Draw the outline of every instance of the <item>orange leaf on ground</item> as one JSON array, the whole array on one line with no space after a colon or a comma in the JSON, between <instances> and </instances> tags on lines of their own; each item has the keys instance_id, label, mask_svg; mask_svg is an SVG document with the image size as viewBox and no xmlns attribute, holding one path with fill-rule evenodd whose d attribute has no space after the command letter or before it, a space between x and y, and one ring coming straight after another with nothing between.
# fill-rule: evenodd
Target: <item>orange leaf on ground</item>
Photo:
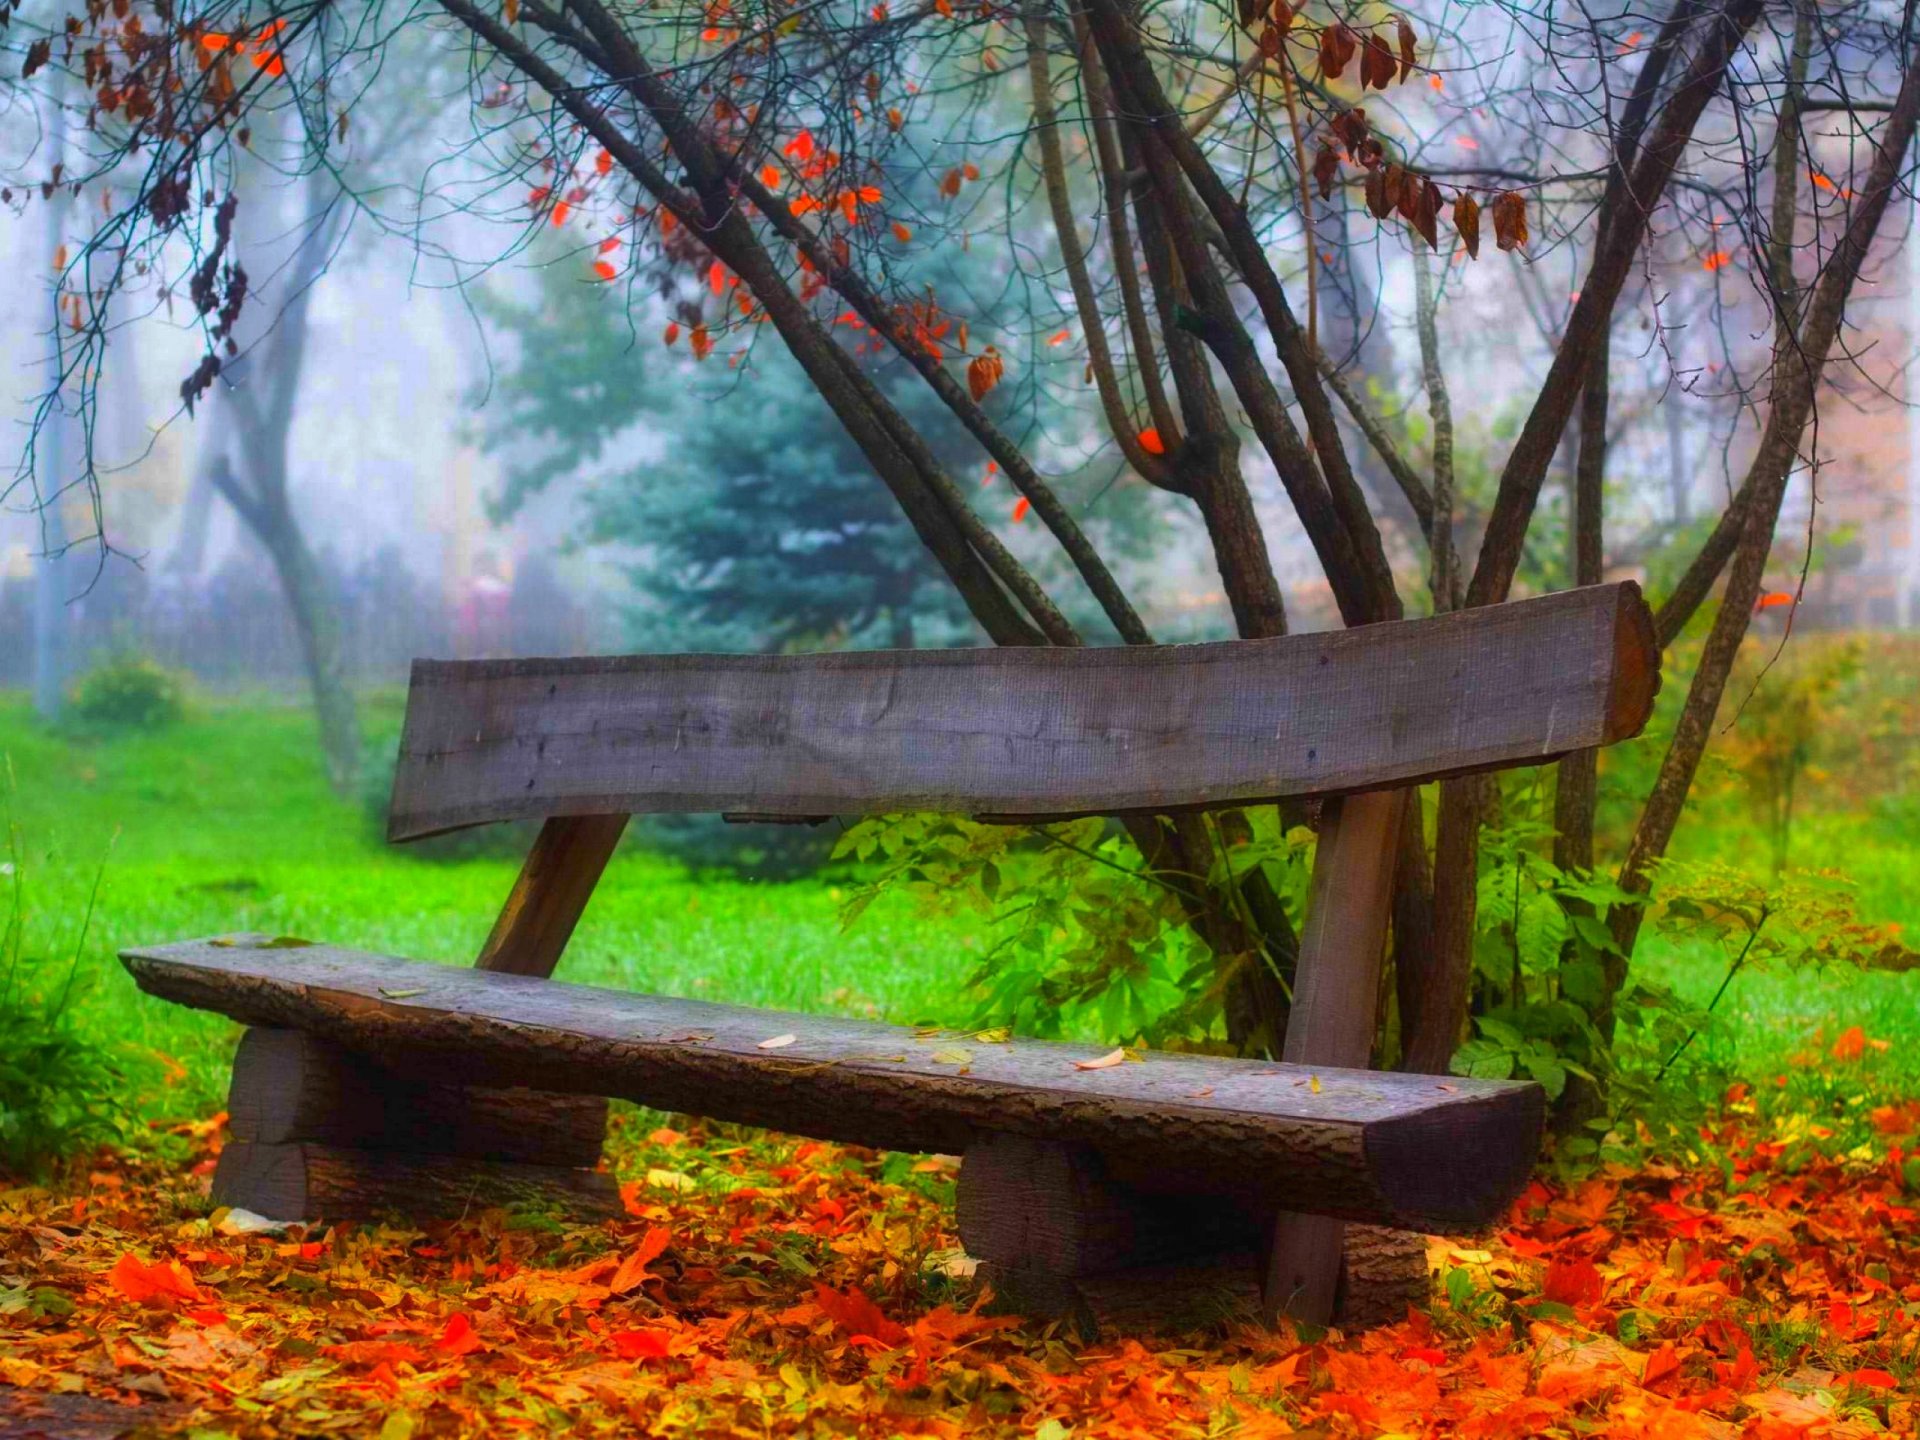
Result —
<instances>
[{"instance_id":1,"label":"orange leaf on ground","mask_svg":"<svg viewBox=\"0 0 1920 1440\"><path fill-rule=\"evenodd\" d=\"M446 1358L455 1358L486 1348L485 1343L464 1312L456 1312L449 1318L440 1334L433 1342L433 1348Z\"/></svg>"},{"instance_id":2,"label":"orange leaf on ground","mask_svg":"<svg viewBox=\"0 0 1920 1440\"><path fill-rule=\"evenodd\" d=\"M1542 1292L1548 1300L1571 1306L1593 1303L1602 1297L1604 1284L1593 1261L1585 1259L1557 1259L1549 1263Z\"/></svg>"},{"instance_id":3,"label":"orange leaf on ground","mask_svg":"<svg viewBox=\"0 0 1920 1440\"><path fill-rule=\"evenodd\" d=\"M164 1304L176 1301L198 1301L204 1298L185 1271L175 1262L142 1263L131 1251L121 1255L108 1274L109 1283L126 1298L138 1304Z\"/></svg>"},{"instance_id":4,"label":"orange leaf on ground","mask_svg":"<svg viewBox=\"0 0 1920 1440\"><path fill-rule=\"evenodd\" d=\"M623 1258L608 1285L614 1294L623 1294L636 1288L649 1276L648 1266L663 1253L670 1241L670 1234L664 1227L654 1226L647 1231L637 1248Z\"/></svg>"},{"instance_id":5,"label":"orange leaf on ground","mask_svg":"<svg viewBox=\"0 0 1920 1440\"><path fill-rule=\"evenodd\" d=\"M669 1335L662 1329L637 1329L614 1332L609 1335L608 1339L619 1358L627 1360L660 1359L669 1354Z\"/></svg>"},{"instance_id":6,"label":"orange leaf on ground","mask_svg":"<svg viewBox=\"0 0 1920 1440\"><path fill-rule=\"evenodd\" d=\"M902 1326L886 1317L863 1291L854 1288L843 1292L823 1284L816 1284L813 1296L815 1304L834 1324L855 1338L866 1337L887 1346L895 1346L907 1339L907 1332Z\"/></svg>"}]
</instances>

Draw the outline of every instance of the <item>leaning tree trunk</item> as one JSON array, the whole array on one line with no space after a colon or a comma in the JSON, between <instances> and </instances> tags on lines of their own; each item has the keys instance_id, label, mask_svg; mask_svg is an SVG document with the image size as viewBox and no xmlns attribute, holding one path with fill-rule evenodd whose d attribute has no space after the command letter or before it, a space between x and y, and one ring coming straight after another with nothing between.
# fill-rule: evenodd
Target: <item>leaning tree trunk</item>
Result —
<instances>
[{"instance_id":1,"label":"leaning tree trunk","mask_svg":"<svg viewBox=\"0 0 1920 1440\"><path fill-rule=\"evenodd\" d=\"M336 793L350 794L358 782L361 740L355 703L346 682L338 622L321 570L298 528L291 524L261 537L273 560L289 609L309 683L328 779Z\"/></svg>"}]
</instances>

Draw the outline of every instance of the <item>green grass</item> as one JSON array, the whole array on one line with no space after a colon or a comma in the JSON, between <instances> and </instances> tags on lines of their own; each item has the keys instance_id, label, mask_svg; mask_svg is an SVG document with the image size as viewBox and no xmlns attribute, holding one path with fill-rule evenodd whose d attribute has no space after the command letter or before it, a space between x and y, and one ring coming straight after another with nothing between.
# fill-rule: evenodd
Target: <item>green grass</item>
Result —
<instances>
[{"instance_id":1,"label":"green grass","mask_svg":"<svg viewBox=\"0 0 1920 1440\"><path fill-rule=\"evenodd\" d=\"M361 806L335 798L322 780L311 720L301 708L203 701L184 722L157 735L78 739L46 731L17 696L0 696L0 753L12 771L11 804L29 949L64 957L76 943L89 892L98 878L100 899L82 950L85 1028L134 1059L162 1055L180 1063L146 1067L159 1091L140 1098L144 1108L171 1115L215 1108L237 1030L230 1022L141 997L112 957L120 947L245 929L286 934L463 965L476 953L517 868L512 858L429 860L379 843ZM927 922L885 901L843 933L835 892L816 880L771 884L693 877L677 862L628 847L614 860L561 969L566 979L770 1007L961 1023L973 1007L963 983L974 968L982 937L950 921ZM1875 1055L1877 1092L1920 1093L1920 973L1847 972L1744 975L1721 1004L1726 1022L1700 1041L1702 1053L1757 1081L1780 1074L1822 1037L1857 1023L1892 1047ZM1897 799L1870 809L1810 811L1797 836L1795 863L1836 866L1859 880L1862 918L1905 924L1910 944L1920 931L1920 809ZM1722 799L1682 827L1680 852L1762 863L1739 807ZM1701 946L1676 947L1650 932L1636 963L1701 1001L1719 981L1724 960ZM400 720L396 696L367 704L368 731L390 743Z\"/></svg>"},{"instance_id":2,"label":"green grass","mask_svg":"<svg viewBox=\"0 0 1920 1440\"><path fill-rule=\"evenodd\" d=\"M49 732L13 697L0 702L0 752L10 764L29 946L63 956L76 941L88 891L99 877L99 901L83 952L88 1030L137 1055L164 1054L186 1068L159 1108L178 1113L217 1102L237 1029L230 1022L141 997L112 957L125 946L242 930L288 934L423 959L470 964L518 870L512 859L424 860L378 842L361 807L335 798L321 776L310 718L298 708L203 704L189 721L161 734L75 741ZM694 878L677 862L627 848L615 857L569 949L562 973L566 979L770 1007L959 1022L970 1005L960 984L973 967L978 937L917 921L901 907L878 906L849 934L840 928L836 893L813 881L776 884ZM376 703L368 718L375 734L397 730L397 706Z\"/></svg>"}]
</instances>

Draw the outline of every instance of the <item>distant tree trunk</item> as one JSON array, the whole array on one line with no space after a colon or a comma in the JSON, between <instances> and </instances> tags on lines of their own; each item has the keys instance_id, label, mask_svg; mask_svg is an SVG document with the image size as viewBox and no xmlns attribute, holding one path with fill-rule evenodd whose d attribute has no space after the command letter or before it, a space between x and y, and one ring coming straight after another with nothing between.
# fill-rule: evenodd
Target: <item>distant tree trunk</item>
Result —
<instances>
[{"instance_id":1,"label":"distant tree trunk","mask_svg":"<svg viewBox=\"0 0 1920 1440\"><path fill-rule=\"evenodd\" d=\"M284 484L258 487L263 494L247 495L223 454L209 473L213 483L234 505L271 558L288 604L312 698L329 782L338 793L349 794L358 782L361 742L355 704L346 682L337 621L322 572L287 502Z\"/></svg>"},{"instance_id":2,"label":"distant tree trunk","mask_svg":"<svg viewBox=\"0 0 1920 1440\"><path fill-rule=\"evenodd\" d=\"M312 289L324 272L338 231L322 170L306 178L297 226L301 234L295 253L278 270L280 304L266 333L259 336L222 375L222 414L232 421L230 433L219 437L220 450L211 458L205 474L264 547L277 572L302 652L329 782L342 796L352 793L358 781L361 741L354 701L347 684L333 603L316 560L300 528L288 491L289 445L308 333L307 314Z\"/></svg>"}]
</instances>

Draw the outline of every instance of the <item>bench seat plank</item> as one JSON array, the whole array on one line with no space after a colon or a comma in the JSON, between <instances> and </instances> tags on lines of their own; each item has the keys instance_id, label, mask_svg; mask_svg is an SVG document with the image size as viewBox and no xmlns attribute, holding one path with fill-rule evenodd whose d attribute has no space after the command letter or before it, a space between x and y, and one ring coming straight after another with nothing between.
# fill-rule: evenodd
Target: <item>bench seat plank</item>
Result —
<instances>
[{"instance_id":1,"label":"bench seat plank","mask_svg":"<svg viewBox=\"0 0 1920 1440\"><path fill-rule=\"evenodd\" d=\"M565 815L724 811L789 819L920 810L1025 817L1142 812L1392 788L1468 771L1536 763L1639 733L1652 707L1659 665L1649 614L1630 581L1416 620L1268 639L1174 646L1030 647L762 656L674 655L415 663L390 810L389 837L397 841L484 822Z\"/></svg>"},{"instance_id":2,"label":"bench seat plank","mask_svg":"<svg viewBox=\"0 0 1920 1440\"><path fill-rule=\"evenodd\" d=\"M1489 1224L1524 1185L1538 1145L1545 1103L1539 1086L1149 1052L1141 1060L1089 1071L1073 1067L1100 1054L1086 1047L1018 1039L998 1044L873 1022L766 1011L405 960L322 945L268 948L258 937L233 937L127 950L121 958L143 991L255 1025L299 1029L346 1048L464 1082L619 1097L656 1107L880 1148L959 1153L980 1133L1011 1133L1094 1148L1122 1179L1184 1193L1249 1193L1287 1208L1443 1233ZM787 1034L793 1041L769 1050L762 1043Z\"/></svg>"}]
</instances>

